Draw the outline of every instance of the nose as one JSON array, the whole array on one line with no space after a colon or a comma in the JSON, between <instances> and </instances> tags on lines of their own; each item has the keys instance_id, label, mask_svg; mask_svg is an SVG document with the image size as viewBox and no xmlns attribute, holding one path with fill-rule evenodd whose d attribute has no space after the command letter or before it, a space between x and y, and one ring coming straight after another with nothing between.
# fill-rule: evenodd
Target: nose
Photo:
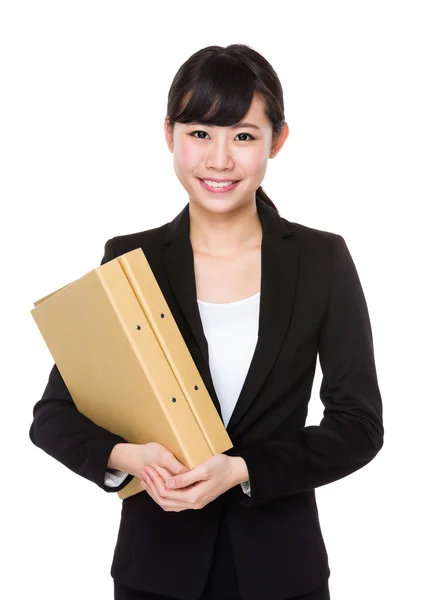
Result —
<instances>
[{"instance_id":1,"label":"nose","mask_svg":"<svg viewBox=\"0 0 436 600\"><path fill-rule=\"evenodd\" d=\"M225 139L217 138L210 143L206 160L206 168L210 168L218 170L231 169L233 168L234 164L233 158L230 146L232 144Z\"/></svg>"}]
</instances>

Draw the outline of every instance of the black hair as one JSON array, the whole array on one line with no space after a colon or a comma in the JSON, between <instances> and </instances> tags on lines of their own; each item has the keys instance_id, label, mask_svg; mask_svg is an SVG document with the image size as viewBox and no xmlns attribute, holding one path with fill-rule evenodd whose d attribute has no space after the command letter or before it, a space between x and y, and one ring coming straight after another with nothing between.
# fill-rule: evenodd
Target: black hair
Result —
<instances>
[{"instance_id":1,"label":"black hair","mask_svg":"<svg viewBox=\"0 0 436 600\"><path fill-rule=\"evenodd\" d=\"M230 126L240 122L248 111L255 93L260 95L264 102L266 114L272 124L273 139L279 135L285 122L282 86L276 73L268 61L258 52L245 44L233 44L226 47L218 46L208 46L196 52L185 61L176 73L169 90L168 96L167 113L168 124L171 128L175 122L188 123L193 121L218 126ZM277 208L260 185L256 191L256 196L278 212Z\"/></svg>"}]
</instances>

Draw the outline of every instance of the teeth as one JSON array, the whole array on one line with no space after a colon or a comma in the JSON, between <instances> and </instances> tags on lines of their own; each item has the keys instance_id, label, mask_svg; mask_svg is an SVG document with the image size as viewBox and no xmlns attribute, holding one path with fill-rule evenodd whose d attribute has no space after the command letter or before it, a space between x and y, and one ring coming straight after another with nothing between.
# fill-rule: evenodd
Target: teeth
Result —
<instances>
[{"instance_id":1,"label":"teeth","mask_svg":"<svg viewBox=\"0 0 436 600\"><path fill-rule=\"evenodd\" d=\"M220 182L216 182L209 180L202 180L210 186L219 188L226 187L234 183L234 181Z\"/></svg>"}]
</instances>

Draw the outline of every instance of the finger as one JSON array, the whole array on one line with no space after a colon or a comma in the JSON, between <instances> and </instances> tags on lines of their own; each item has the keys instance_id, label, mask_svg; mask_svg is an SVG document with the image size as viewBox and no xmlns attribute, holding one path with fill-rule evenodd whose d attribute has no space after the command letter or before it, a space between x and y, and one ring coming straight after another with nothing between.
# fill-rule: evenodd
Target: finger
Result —
<instances>
[{"instance_id":1,"label":"finger","mask_svg":"<svg viewBox=\"0 0 436 600\"><path fill-rule=\"evenodd\" d=\"M164 504L166 499L160 494L159 489L159 483L160 475L156 473L152 476L152 469L148 469L143 471L142 475L148 492L155 502L162 508L164 508Z\"/></svg>"},{"instance_id":2,"label":"finger","mask_svg":"<svg viewBox=\"0 0 436 600\"><path fill-rule=\"evenodd\" d=\"M165 481L157 471L152 467L146 467L143 471L143 475L148 484L153 490L156 495L160 499L160 503L165 497L164 493L166 492L165 485Z\"/></svg>"},{"instance_id":3,"label":"finger","mask_svg":"<svg viewBox=\"0 0 436 600\"><path fill-rule=\"evenodd\" d=\"M207 478L204 473L203 469L197 467L188 472L173 476L168 480L166 481L166 485L167 489L184 488L194 484Z\"/></svg>"},{"instance_id":4,"label":"finger","mask_svg":"<svg viewBox=\"0 0 436 600\"><path fill-rule=\"evenodd\" d=\"M153 493L157 501L163 508L184 510L196 508L191 496L188 496L186 491L177 491L176 493L166 489L165 483L157 472L151 467L147 467L143 472L145 477L148 473L149 479L149 486L153 488Z\"/></svg>"},{"instance_id":5,"label":"finger","mask_svg":"<svg viewBox=\"0 0 436 600\"><path fill-rule=\"evenodd\" d=\"M142 474L143 480L142 482L146 490L149 494L152 499L162 508L164 508L162 505L162 500L163 500L158 492L154 479L144 470Z\"/></svg>"},{"instance_id":6,"label":"finger","mask_svg":"<svg viewBox=\"0 0 436 600\"><path fill-rule=\"evenodd\" d=\"M148 477L146 477L144 473L141 473L141 485L143 488L154 501L155 499L153 496L153 492L152 488L150 484L150 481Z\"/></svg>"},{"instance_id":7,"label":"finger","mask_svg":"<svg viewBox=\"0 0 436 600\"><path fill-rule=\"evenodd\" d=\"M176 475L188 471L187 467L177 459L173 453L167 448L164 453L161 455L159 464L167 469L172 475Z\"/></svg>"},{"instance_id":8,"label":"finger","mask_svg":"<svg viewBox=\"0 0 436 600\"><path fill-rule=\"evenodd\" d=\"M170 471L166 468L156 464L152 466L159 474L162 478L165 481L169 479L175 474L174 472Z\"/></svg>"}]
</instances>

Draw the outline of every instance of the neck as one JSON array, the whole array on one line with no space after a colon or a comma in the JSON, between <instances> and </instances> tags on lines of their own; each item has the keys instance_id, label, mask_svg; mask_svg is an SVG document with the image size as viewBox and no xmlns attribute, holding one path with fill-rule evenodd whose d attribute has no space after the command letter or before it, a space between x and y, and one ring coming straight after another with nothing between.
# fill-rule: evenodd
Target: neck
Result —
<instances>
[{"instance_id":1,"label":"neck","mask_svg":"<svg viewBox=\"0 0 436 600\"><path fill-rule=\"evenodd\" d=\"M198 203L191 201L189 206L190 224L190 240L194 252L216 256L228 256L260 244L262 236L262 227L257 212L256 204L254 200L227 212L212 212L206 209Z\"/></svg>"}]
</instances>

